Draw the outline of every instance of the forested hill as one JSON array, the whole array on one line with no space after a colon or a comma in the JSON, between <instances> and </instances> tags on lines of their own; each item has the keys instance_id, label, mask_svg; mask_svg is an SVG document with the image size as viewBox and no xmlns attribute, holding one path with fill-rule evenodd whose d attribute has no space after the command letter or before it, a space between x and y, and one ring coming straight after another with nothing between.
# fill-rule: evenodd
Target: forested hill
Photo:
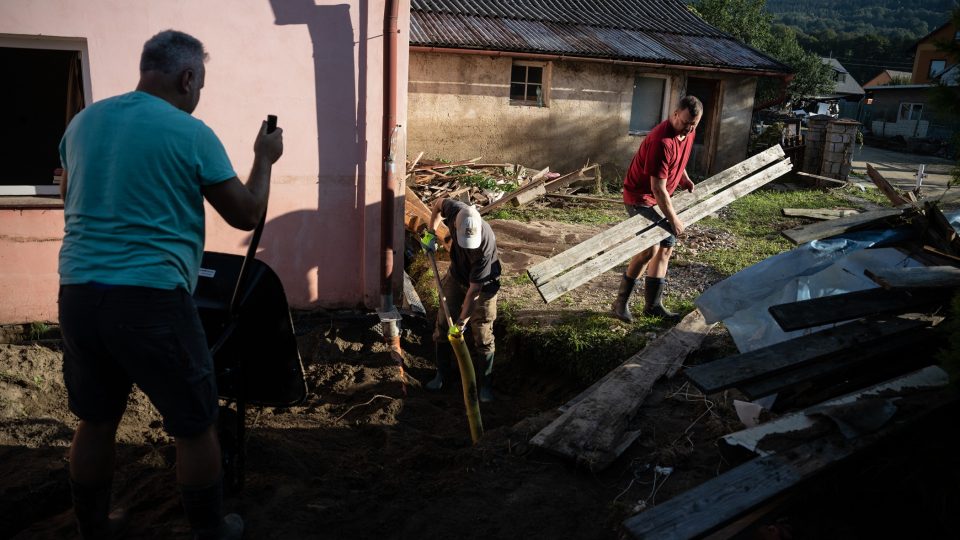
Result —
<instances>
[{"instance_id":1,"label":"forested hill","mask_svg":"<svg viewBox=\"0 0 960 540\"><path fill-rule=\"evenodd\" d=\"M766 10L773 16L774 22L791 27L797 32L798 43L805 49L823 56L831 56L839 60L858 82L864 83L885 69L912 71L913 54L910 50L916 41L949 20L951 11L959 0L766 0Z\"/></svg>"},{"instance_id":2,"label":"forested hill","mask_svg":"<svg viewBox=\"0 0 960 540\"><path fill-rule=\"evenodd\" d=\"M814 35L833 32L837 34L876 34L892 39L904 37L913 38L922 37L948 20L950 11L956 4L956 0L803 0L766 0L767 12L774 15L775 21L800 29L807 34Z\"/></svg>"}]
</instances>

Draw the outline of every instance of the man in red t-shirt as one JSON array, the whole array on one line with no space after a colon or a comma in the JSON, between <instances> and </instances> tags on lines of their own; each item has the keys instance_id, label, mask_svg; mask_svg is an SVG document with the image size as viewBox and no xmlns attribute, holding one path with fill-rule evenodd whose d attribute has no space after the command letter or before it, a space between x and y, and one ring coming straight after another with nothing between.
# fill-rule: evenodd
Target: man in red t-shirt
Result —
<instances>
[{"instance_id":1,"label":"man in red t-shirt","mask_svg":"<svg viewBox=\"0 0 960 540\"><path fill-rule=\"evenodd\" d=\"M676 237L683 234L685 227L673 208L671 196L678 187L692 192L695 186L685 170L693 145L696 128L701 118L703 106L699 99L693 96L685 96L668 119L660 123L645 137L632 161L624 181L623 199L629 216L642 214L673 233L657 246L653 246L639 253L632 258L622 278L617 298L612 307L612 315L626 322L633 320L629 307L629 299L641 274L647 269L644 285L645 301L644 314L665 317L676 317L674 313L667 311L662 304L662 297L669 260L676 242ZM659 207L659 214L654 207Z\"/></svg>"}]
</instances>

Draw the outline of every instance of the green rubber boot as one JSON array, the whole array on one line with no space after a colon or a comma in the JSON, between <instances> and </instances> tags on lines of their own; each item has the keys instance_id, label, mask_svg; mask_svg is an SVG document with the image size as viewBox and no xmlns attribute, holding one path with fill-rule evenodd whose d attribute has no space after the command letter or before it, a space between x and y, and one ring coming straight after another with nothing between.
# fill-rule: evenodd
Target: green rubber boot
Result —
<instances>
[{"instance_id":1,"label":"green rubber boot","mask_svg":"<svg viewBox=\"0 0 960 540\"><path fill-rule=\"evenodd\" d=\"M435 343L435 358L434 362L437 370L435 377L424 386L429 391L437 391L441 390L445 381L451 379L452 373L452 349L450 345L446 343Z\"/></svg>"},{"instance_id":2,"label":"green rubber boot","mask_svg":"<svg viewBox=\"0 0 960 540\"><path fill-rule=\"evenodd\" d=\"M495 400L492 388L492 375L495 353L491 352L479 358L477 364L479 391L479 400L484 403L488 403Z\"/></svg>"}]
</instances>

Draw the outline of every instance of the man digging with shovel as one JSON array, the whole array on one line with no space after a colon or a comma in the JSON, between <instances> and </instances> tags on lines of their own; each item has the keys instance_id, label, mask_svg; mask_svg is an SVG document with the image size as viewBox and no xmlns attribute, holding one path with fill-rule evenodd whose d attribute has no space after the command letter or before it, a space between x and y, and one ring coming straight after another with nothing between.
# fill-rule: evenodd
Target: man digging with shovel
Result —
<instances>
[{"instance_id":1,"label":"man digging with shovel","mask_svg":"<svg viewBox=\"0 0 960 540\"><path fill-rule=\"evenodd\" d=\"M451 232L451 242L446 246L450 253L451 264L442 281L441 297L446 296L451 316L461 331L465 331L468 325L473 337L477 361L480 401L489 402L494 400L491 386L495 347L493 327L497 312L496 303L500 283L501 265L498 257L495 236L489 224L482 220L476 208L451 199L441 198L433 202L430 223L431 232L436 230L442 220ZM436 349L435 361L437 369L437 376L424 386L429 390L438 391L453 377L452 360L452 349L447 339L448 330L446 319L440 309L433 336Z\"/></svg>"}]
</instances>

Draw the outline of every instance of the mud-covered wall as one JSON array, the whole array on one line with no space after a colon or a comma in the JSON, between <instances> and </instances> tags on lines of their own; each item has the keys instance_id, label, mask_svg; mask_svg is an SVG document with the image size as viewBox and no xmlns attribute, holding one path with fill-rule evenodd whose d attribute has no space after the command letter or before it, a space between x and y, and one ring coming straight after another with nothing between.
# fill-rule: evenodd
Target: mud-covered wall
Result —
<instances>
[{"instance_id":1,"label":"mud-covered wall","mask_svg":"<svg viewBox=\"0 0 960 540\"><path fill-rule=\"evenodd\" d=\"M565 61L549 62L545 72L548 89L545 107L511 104L509 97L512 59L507 57L411 52L408 97L408 154L412 159L422 150L425 157L457 160L482 156L483 161L517 163L536 168L548 166L555 171L566 172L584 164L588 160L605 165L604 172L623 173L642 140L642 136L628 134L635 76L647 74L667 77L667 97L662 119L672 110L686 88L687 72L587 62ZM696 77L720 79L722 96L715 136L714 172L742 160L746 155L756 78L743 75L714 73L698 71Z\"/></svg>"}]
</instances>

